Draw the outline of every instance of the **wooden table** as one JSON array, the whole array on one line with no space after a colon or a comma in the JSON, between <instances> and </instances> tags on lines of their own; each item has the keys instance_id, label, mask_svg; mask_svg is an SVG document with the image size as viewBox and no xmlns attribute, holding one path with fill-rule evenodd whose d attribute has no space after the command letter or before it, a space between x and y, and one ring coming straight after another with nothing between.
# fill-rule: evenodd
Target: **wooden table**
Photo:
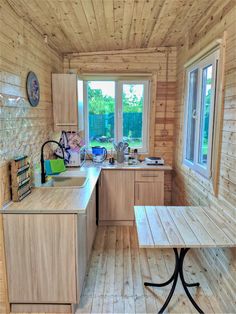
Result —
<instances>
[{"instance_id":1,"label":"wooden table","mask_svg":"<svg viewBox=\"0 0 236 314\"><path fill-rule=\"evenodd\" d=\"M174 207L160 206L156 207L150 206L135 206L135 220L137 229L139 245L140 248L173 248L175 255L175 269L173 274L169 280L163 283L154 283L144 282L144 286L162 287L174 282L167 298L159 313L163 313L170 301L176 288L178 277L180 277L183 287L188 297L193 305L199 313L204 313L194 300L189 291L189 287L199 286L199 283L187 283L184 278L183 269L184 259L190 248L203 248L226 247L236 247L236 223L224 216L208 208L200 207L192 207L188 206L184 207ZM178 248L180 249L178 253Z\"/></svg>"}]
</instances>

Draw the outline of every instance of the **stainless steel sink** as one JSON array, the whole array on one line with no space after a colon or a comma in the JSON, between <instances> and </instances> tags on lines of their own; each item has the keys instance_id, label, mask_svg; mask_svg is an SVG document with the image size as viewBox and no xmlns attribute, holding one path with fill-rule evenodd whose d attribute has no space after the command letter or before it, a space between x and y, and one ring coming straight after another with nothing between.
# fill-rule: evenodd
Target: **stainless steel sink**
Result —
<instances>
[{"instance_id":1,"label":"stainless steel sink","mask_svg":"<svg viewBox=\"0 0 236 314\"><path fill-rule=\"evenodd\" d=\"M49 181L42 185L43 189L44 187L46 188L48 187L53 188L57 188L61 187L66 188L80 188L84 187L87 182L88 178L86 175L74 176L70 176L60 175L58 176L53 176Z\"/></svg>"}]
</instances>

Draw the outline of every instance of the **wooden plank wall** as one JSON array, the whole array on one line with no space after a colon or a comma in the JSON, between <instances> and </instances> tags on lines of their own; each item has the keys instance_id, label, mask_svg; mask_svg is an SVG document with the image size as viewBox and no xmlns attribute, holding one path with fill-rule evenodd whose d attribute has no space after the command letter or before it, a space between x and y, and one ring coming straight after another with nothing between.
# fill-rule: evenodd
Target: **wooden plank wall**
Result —
<instances>
[{"instance_id":1,"label":"wooden plank wall","mask_svg":"<svg viewBox=\"0 0 236 314\"><path fill-rule=\"evenodd\" d=\"M213 12L210 18L203 17L189 34L186 38L184 46L178 49L177 64L177 80L178 84L177 88L176 123L175 130L176 134L174 160L175 177L173 184L173 204L178 205L188 204L195 205L201 204L209 206L214 210L221 210L232 219L236 219L236 144L236 13L235 2L231 1L231 5ZM218 38L222 38L224 30L226 37L225 63L224 75L225 83L223 125L220 141L222 141L221 159L219 173L219 193L217 197L214 193L212 183L204 179L182 165L184 110L184 64L208 44L212 41ZM211 287L222 305L223 312L228 313L235 313L236 303L235 295L236 287L236 249L210 249L202 250L197 255L209 280Z\"/></svg>"},{"instance_id":2,"label":"wooden plank wall","mask_svg":"<svg viewBox=\"0 0 236 314\"><path fill-rule=\"evenodd\" d=\"M93 53L89 53L73 54L69 55L64 58L64 71L67 72L70 70L78 72L79 74L90 73L125 74L146 73L150 74L152 87L150 118L149 122L150 132L150 145L149 154L155 156L162 156L165 160L167 164L172 165L173 161L174 122L174 114L176 94L176 48L152 48L148 49L139 49ZM165 204L171 204L171 174L167 173L165 179Z\"/></svg>"},{"instance_id":3,"label":"wooden plank wall","mask_svg":"<svg viewBox=\"0 0 236 314\"><path fill-rule=\"evenodd\" d=\"M41 144L52 135L52 128L53 124L52 115L51 90L51 72L63 71L63 63L61 57L47 46L44 42L43 36L37 32L34 28L19 18L9 6L6 0L2 0L1 3L1 16L0 39L1 49L0 62L0 68L1 72L0 79L0 169L1 181L0 198L8 199L9 197L7 172L8 162L14 155L26 154L32 157L32 161L39 161L39 152ZM26 79L28 71L33 71L37 74L40 84L40 102L37 108L31 107L26 97Z\"/></svg>"},{"instance_id":4,"label":"wooden plank wall","mask_svg":"<svg viewBox=\"0 0 236 314\"><path fill-rule=\"evenodd\" d=\"M28 154L32 159L32 161L39 161L39 153L41 144L53 134L52 129L53 124L52 115L51 90L51 72L63 71L63 65L62 58L44 44L43 37L28 24L17 16L5 0L1 0L0 8L1 12L0 27L0 131L0 208L2 203L10 198L9 187L9 161L13 156L21 154ZM31 107L26 98L26 92L25 85L27 74L30 70L36 73L40 82L41 94L40 105L36 108ZM1 216L0 219L0 313L7 313L6 300L6 290L4 278L4 267L2 239Z\"/></svg>"}]
</instances>

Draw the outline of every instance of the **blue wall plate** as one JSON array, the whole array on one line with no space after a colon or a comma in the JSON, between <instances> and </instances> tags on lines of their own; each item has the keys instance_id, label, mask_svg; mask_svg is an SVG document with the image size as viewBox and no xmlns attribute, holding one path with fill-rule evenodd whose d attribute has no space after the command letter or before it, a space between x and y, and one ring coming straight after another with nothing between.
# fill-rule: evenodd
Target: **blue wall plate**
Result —
<instances>
[{"instance_id":1,"label":"blue wall plate","mask_svg":"<svg viewBox=\"0 0 236 314\"><path fill-rule=\"evenodd\" d=\"M37 77L35 73L31 71L30 71L27 76L26 86L28 99L31 105L31 106L35 107L38 105L40 98L40 91L39 82Z\"/></svg>"}]
</instances>

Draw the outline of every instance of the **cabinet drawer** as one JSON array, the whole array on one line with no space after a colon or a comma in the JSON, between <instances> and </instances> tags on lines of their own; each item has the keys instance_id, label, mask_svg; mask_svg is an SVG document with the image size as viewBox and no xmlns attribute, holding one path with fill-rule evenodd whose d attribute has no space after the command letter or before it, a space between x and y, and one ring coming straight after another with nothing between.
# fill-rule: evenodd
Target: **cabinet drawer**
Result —
<instances>
[{"instance_id":1,"label":"cabinet drawer","mask_svg":"<svg viewBox=\"0 0 236 314\"><path fill-rule=\"evenodd\" d=\"M138 182L155 182L164 181L164 171L135 171L135 181Z\"/></svg>"},{"instance_id":2,"label":"cabinet drawer","mask_svg":"<svg viewBox=\"0 0 236 314\"><path fill-rule=\"evenodd\" d=\"M164 204L164 185L163 183L159 181L160 182L136 182L135 185L135 205L144 206L163 206Z\"/></svg>"}]
</instances>

